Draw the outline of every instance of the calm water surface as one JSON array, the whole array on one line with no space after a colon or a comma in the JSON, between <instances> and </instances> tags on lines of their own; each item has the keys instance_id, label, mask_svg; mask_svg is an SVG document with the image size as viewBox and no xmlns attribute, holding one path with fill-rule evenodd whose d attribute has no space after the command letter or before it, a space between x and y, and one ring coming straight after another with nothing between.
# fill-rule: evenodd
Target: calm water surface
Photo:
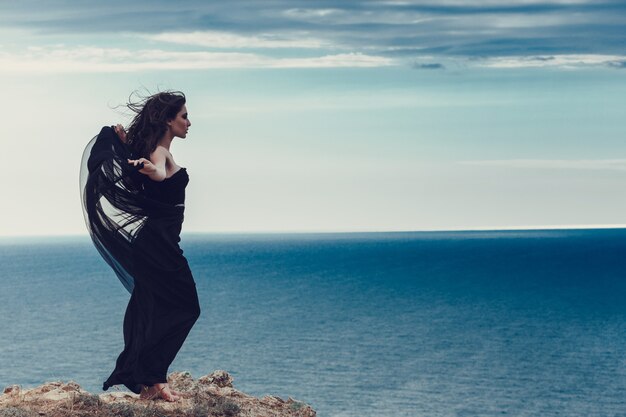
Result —
<instances>
[{"instance_id":1,"label":"calm water surface","mask_svg":"<svg viewBox=\"0 0 626 417\"><path fill-rule=\"evenodd\" d=\"M617 230L256 235L183 235L182 246L195 274L203 313L170 370L189 370L195 378L221 368L234 375L236 388L254 395L290 396L313 405L320 417L418 416L626 416L626 230ZM86 238L0 239L0 385L34 386L49 380L72 380L97 393L122 348L122 317L129 296Z\"/></svg>"}]
</instances>

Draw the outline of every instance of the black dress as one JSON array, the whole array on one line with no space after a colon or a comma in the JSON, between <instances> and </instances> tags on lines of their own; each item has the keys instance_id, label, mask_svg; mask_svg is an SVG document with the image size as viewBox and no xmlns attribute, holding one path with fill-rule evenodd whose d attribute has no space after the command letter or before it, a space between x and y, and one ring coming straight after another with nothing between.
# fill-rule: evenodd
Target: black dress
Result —
<instances>
[{"instance_id":1,"label":"black dress","mask_svg":"<svg viewBox=\"0 0 626 417\"><path fill-rule=\"evenodd\" d=\"M122 384L135 393L140 393L141 385L149 386L166 382L167 371L200 313L200 309L194 279L179 244L184 211L185 189L189 180L186 169L182 168L161 182L153 181L128 164L125 159L134 157L110 127L106 127L89 144L83 157L84 170L81 175L84 207L88 228L96 247L131 293L124 319L124 349L118 357L115 369L103 385L104 391L114 385Z\"/></svg>"}]
</instances>

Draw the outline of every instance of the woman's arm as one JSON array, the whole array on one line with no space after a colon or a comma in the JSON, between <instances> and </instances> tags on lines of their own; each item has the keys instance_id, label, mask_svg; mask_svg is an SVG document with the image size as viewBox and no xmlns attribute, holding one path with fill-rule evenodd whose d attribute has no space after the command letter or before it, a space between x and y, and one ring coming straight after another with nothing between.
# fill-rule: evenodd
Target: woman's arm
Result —
<instances>
[{"instance_id":1,"label":"woman's arm","mask_svg":"<svg viewBox=\"0 0 626 417\"><path fill-rule=\"evenodd\" d=\"M129 164L137 166L143 162L143 168L140 169L139 172L146 175L151 179L155 181L163 181L166 177L166 165L167 157L165 148L159 147L150 155L150 159L142 158L134 160L128 160Z\"/></svg>"},{"instance_id":2,"label":"woman's arm","mask_svg":"<svg viewBox=\"0 0 626 417\"><path fill-rule=\"evenodd\" d=\"M163 181L166 176L166 156L162 149L157 148L151 155L150 159L142 158L134 160L128 160L128 163L137 166L141 164L144 166L138 171L148 176L155 181ZM122 124L117 124L114 128L114 130L122 142L127 143L127 136Z\"/></svg>"}]
</instances>

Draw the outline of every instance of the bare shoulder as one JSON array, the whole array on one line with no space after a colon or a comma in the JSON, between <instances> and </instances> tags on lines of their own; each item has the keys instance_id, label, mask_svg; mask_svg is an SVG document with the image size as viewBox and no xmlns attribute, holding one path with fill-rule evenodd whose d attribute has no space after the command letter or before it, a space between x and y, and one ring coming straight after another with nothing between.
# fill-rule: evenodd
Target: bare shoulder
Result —
<instances>
[{"instance_id":1,"label":"bare shoulder","mask_svg":"<svg viewBox=\"0 0 626 417\"><path fill-rule=\"evenodd\" d=\"M152 160L157 160L162 161L166 160L171 159L172 155L171 154L165 147L161 146L157 146L153 152L151 153L150 158Z\"/></svg>"},{"instance_id":2,"label":"bare shoulder","mask_svg":"<svg viewBox=\"0 0 626 417\"><path fill-rule=\"evenodd\" d=\"M176 171L179 167L175 162L173 156L170 151L166 148L162 146L157 146L157 147L151 156L151 160L164 167L169 176L173 171Z\"/></svg>"},{"instance_id":3,"label":"bare shoulder","mask_svg":"<svg viewBox=\"0 0 626 417\"><path fill-rule=\"evenodd\" d=\"M155 147L157 148L153 151L152 155L158 155L158 156L171 158L173 156L172 155L169 150L164 147L159 145L159 146Z\"/></svg>"}]
</instances>

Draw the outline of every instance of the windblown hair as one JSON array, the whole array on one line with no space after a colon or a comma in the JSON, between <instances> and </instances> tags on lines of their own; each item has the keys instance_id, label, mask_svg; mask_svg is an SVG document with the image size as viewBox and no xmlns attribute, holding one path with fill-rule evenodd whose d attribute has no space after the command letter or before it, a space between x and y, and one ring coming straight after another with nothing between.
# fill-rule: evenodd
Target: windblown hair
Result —
<instances>
[{"instance_id":1,"label":"windblown hair","mask_svg":"<svg viewBox=\"0 0 626 417\"><path fill-rule=\"evenodd\" d=\"M136 114L127 130L127 142L136 158L142 157L149 158L151 153L156 149L158 142L167 131L167 121L174 119L178 113L186 103L186 99L184 93L177 91L165 91L146 97L140 97L139 101L134 101L129 100L127 107Z\"/></svg>"}]
</instances>

